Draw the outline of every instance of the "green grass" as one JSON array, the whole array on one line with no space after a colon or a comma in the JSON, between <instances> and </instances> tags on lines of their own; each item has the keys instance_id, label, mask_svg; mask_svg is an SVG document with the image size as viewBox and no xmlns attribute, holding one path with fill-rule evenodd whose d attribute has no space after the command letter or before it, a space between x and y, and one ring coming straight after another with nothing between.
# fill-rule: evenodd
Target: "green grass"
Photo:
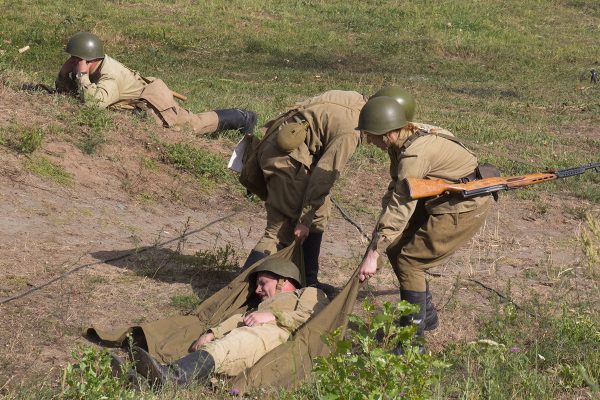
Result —
<instances>
[{"instance_id":1,"label":"green grass","mask_svg":"<svg viewBox=\"0 0 600 400\"><path fill-rule=\"evenodd\" d=\"M70 35L80 30L92 30L104 40L107 53L143 74L162 78L172 89L189 96L185 106L194 111L239 107L259 111L259 124L280 113L290 104L330 89L347 89L369 94L390 83L404 86L417 97L416 121L446 127L467 143L483 160L497 164L506 176L599 161L600 86L589 83L589 69L598 68L600 7L595 0L491 0L484 2L461 0L434 2L428 0L367 2L334 0L263 1L251 0L192 2L181 0L159 0L58 2L47 0L4 1L0 27L0 80L14 87L24 79L51 84L66 55L61 49ZM478 338L495 340L500 345L458 344L438 356L453 364L438 390L437 398L573 398L583 392L594 395L599 376L597 307L575 304L566 309L532 304L537 314L536 318L501 307L481 319ZM29 171L63 185L73 185L73 177L61 167L35 153L56 130L37 126L17 126L7 123L0 128L0 144L15 153L34 154L24 162ZM226 158L191 144L162 145L162 160L212 186L218 182L236 186L234 176L225 170ZM94 154L106 139L105 132L114 128L112 113L78 106L75 112L64 112L65 131L85 153ZM590 173L513 192L517 198L537 201L536 213L545 214L554 204L542 202L545 193L571 194L596 204L600 199L600 175ZM218 249L190 256L168 255L168 263L178 264L163 275L167 276L182 266L201 265L230 270L238 265L230 249ZM386 164L386 154L371 146L360 147L351 163ZM599 245L593 230L587 230L583 250L597 261ZM598 272L592 260L584 271L597 292ZM157 156L140 160L140 166L151 171L160 167ZM164 270L162 260L149 262L153 276ZM191 306L192 298L172 299L175 307ZM589 209L583 207L569 211L582 221ZM210 137L235 141L239 134L230 132ZM21 55L15 50L29 44L31 50ZM152 194L142 193L139 201L152 201Z\"/></svg>"},{"instance_id":2,"label":"green grass","mask_svg":"<svg viewBox=\"0 0 600 400\"><path fill-rule=\"evenodd\" d=\"M41 147L44 138L46 134L46 130L40 127L32 127L22 126L15 123L8 124L10 125L0 127L0 145L3 145L12 150L22 154L30 154Z\"/></svg>"},{"instance_id":3,"label":"green grass","mask_svg":"<svg viewBox=\"0 0 600 400\"><path fill-rule=\"evenodd\" d=\"M194 310L201 302L199 297L194 294L189 295L175 295L171 297L171 305L176 308L182 311L186 312L190 312Z\"/></svg>"},{"instance_id":4,"label":"green grass","mask_svg":"<svg viewBox=\"0 0 600 400\"><path fill-rule=\"evenodd\" d=\"M173 165L179 170L186 171L198 177L202 177L217 181L222 180L231 179L231 175L226 171L226 162L224 158L202 148L184 143L178 143L174 144L165 144L165 151L164 160Z\"/></svg>"},{"instance_id":5,"label":"green grass","mask_svg":"<svg viewBox=\"0 0 600 400\"><path fill-rule=\"evenodd\" d=\"M74 183L73 176L61 166L54 163L45 157L41 156L34 156L27 159L24 166L33 173L63 186L72 186Z\"/></svg>"},{"instance_id":6,"label":"green grass","mask_svg":"<svg viewBox=\"0 0 600 400\"><path fill-rule=\"evenodd\" d=\"M531 316L508 307L491 318L484 320L480 337L487 340L466 344L452 345L441 355L454 366L448 371L442 384L443 399L449 397L499 399L513 398L526 399L560 398L573 390L579 390L596 387L600 381L600 326L597 313L584 306L572 308L565 307L557 316L547 305L536 305L537 316ZM559 303L552 306L560 307Z\"/></svg>"}]
</instances>

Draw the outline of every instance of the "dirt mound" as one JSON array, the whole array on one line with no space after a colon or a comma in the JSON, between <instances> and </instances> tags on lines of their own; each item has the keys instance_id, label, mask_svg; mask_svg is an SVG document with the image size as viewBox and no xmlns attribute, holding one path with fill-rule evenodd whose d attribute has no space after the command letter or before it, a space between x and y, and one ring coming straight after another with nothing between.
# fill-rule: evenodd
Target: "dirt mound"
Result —
<instances>
[{"instance_id":1,"label":"dirt mound","mask_svg":"<svg viewBox=\"0 0 600 400\"><path fill-rule=\"evenodd\" d=\"M81 106L61 96L19 92L0 85L0 131L13 135L39 128L45 133L41 146L30 155L21 154L6 143L0 147L0 244L0 299L6 299L43 284L81 266L87 266L21 298L0 304L0 342L5 346L0 355L0 388L6 380L14 387L26 379L56 374L70 359L70 353L77 345L86 343L80 332L92 322L103 326L135 323L164 317L192 309L194 303L218 289L235 275L235 264L243 260L261 234L265 223L261 204L247 200L238 186L230 183L210 183L164 162L164 144L186 142L225 156L233 145L230 140L199 138L186 131L167 130L125 114L110 113L111 127L103 131L103 142L90 155L82 150L81 141L95 129L77 122ZM542 300L551 291L562 290L561 281L566 275L576 280L581 252L578 245L580 210L590 206L570 199L540 198L534 202L503 196L480 234L445 265L432 271L432 292L440 310L441 328L427 335L433 350L439 350L449 342L475 338L477 316L490 310L500 298L490 289L496 289L519 302L534 295ZM387 167L382 163L355 161L351 164L352 174L341 180L333 195L366 232L371 232L381 195L387 185ZM322 253L322 280L341 287L357 264L366 244L357 231L336 211L325 236ZM397 300L394 275L388 267L363 288L362 296L372 296L378 303ZM47 161L66 177L64 181L38 166L41 159Z\"/></svg>"}]
</instances>

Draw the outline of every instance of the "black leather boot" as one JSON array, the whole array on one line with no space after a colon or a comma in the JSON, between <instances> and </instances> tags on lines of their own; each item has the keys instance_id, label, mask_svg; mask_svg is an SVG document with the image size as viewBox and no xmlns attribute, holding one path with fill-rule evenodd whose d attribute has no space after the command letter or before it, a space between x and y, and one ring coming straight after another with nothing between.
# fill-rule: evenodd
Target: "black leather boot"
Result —
<instances>
[{"instance_id":1,"label":"black leather boot","mask_svg":"<svg viewBox=\"0 0 600 400\"><path fill-rule=\"evenodd\" d=\"M213 110L217 113L218 119L218 124L217 131L232 130L239 130L244 134L249 134L253 133L257 120L257 115L255 112L248 110L235 108L237 109L225 109Z\"/></svg>"},{"instance_id":2,"label":"black leather boot","mask_svg":"<svg viewBox=\"0 0 600 400\"><path fill-rule=\"evenodd\" d=\"M398 322L399 326L408 326L412 324L416 324L416 341L423 340L425 328L426 306L426 292L419 292L407 290L400 290L401 299L413 304L421 306L420 307L418 312L410 315L402 316ZM393 352L400 356L403 352L402 346L398 346ZM418 343L420 353L425 354L425 347L420 343Z\"/></svg>"},{"instance_id":3,"label":"black leather boot","mask_svg":"<svg viewBox=\"0 0 600 400\"><path fill-rule=\"evenodd\" d=\"M243 271L251 266L258 261L268 256L266 255L268 254L254 250L252 250L241 268L241 271Z\"/></svg>"},{"instance_id":4,"label":"black leather boot","mask_svg":"<svg viewBox=\"0 0 600 400\"><path fill-rule=\"evenodd\" d=\"M426 309L424 330L427 331L435 330L438 327L439 323L437 311L432 301L432 295L429 290L429 286L427 282L426 297L426 304L425 309Z\"/></svg>"},{"instance_id":5,"label":"black leather boot","mask_svg":"<svg viewBox=\"0 0 600 400\"><path fill-rule=\"evenodd\" d=\"M304 258L306 277L306 286L313 286L324 291L328 298L331 299L336 295L336 289L331 285L323 283L318 281L319 261L320 251L323 234L323 232L310 232L309 235L302 244Z\"/></svg>"},{"instance_id":6,"label":"black leather boot","mask_svg":"<svg viewBox=\"0 0 600 400\"><path fill-rule=\"evenodd\" d=\"M201 350L191 353L171 364L167 365L162 365L147 352L140 347L134 346L132 352L136 365L137 371L146 377L151 384L163 385L168 382L172 382L179 386L185 386L193 380L202 380L208 377L213 371L215 366L213 357L208 352Z\"/></svg>"},{"instance_id":7,"label":"black leather boot","mask_svg":"<svg viewBox=\"0 0 600 400\"><path fill-rule=\"evenodd\" d=\"M304 241L302 245L304 258L306 277L306 282L307 286L315 285L318 281L319 262L320 250L323 234L322 232L310 232L308 236Z\"/></svg>"}]
</instances>

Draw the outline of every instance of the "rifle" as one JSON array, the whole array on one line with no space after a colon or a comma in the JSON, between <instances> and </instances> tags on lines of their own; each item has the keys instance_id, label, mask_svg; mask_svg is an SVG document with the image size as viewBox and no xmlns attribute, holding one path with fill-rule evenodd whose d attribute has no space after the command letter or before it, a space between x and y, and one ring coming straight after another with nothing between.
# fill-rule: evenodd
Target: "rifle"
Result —
<instances>
[{"instance_id":1,"label":"rifle","mask_svg":"<svg viewBox=\"0 0 600 400\"><path fill-rule=\"evenodd\" d=\"M494 177L475 180L465 183L451 183L438 179L429 179L405 178L404 180L408 188L411 199L417 199L444 195L457 194L465 199L502 190L507 190L516 189L524 186L551 181L559 178L563 178L582 174L588 170L593 169L600 174L600 162L561 170L554 170L550 169L545 172L524 175L520 176L498 177Z\"/></svg>"}]
</instances>

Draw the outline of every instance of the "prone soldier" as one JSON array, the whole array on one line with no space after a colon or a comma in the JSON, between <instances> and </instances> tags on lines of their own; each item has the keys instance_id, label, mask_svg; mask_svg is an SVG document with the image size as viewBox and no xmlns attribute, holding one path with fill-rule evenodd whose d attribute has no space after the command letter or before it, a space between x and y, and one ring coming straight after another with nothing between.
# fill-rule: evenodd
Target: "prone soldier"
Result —
<instances>
[{"instance_id":1,"label":"prone soldier","mask_svg":"<svg viewBox=\"0 0 600 400\"><path fill-rule=\"evenodd\" d=\"M173 93L161 79L141 76L138 72L128 68L116 60L105 54L102 41L94 33L78 32L70 38L65 48L70 57L62 66L55 82L57 92L73 94L79 97L82 101L96 104L98 107L125 110L138 110L150 114L159 125L166 127L190 126L198 134L227 130L238 130L246 134L254 131L257 115L252 111L237 108L231 109L222 109L195 114L181 107L173 97Z\"/></svg>"}]
</instances>

